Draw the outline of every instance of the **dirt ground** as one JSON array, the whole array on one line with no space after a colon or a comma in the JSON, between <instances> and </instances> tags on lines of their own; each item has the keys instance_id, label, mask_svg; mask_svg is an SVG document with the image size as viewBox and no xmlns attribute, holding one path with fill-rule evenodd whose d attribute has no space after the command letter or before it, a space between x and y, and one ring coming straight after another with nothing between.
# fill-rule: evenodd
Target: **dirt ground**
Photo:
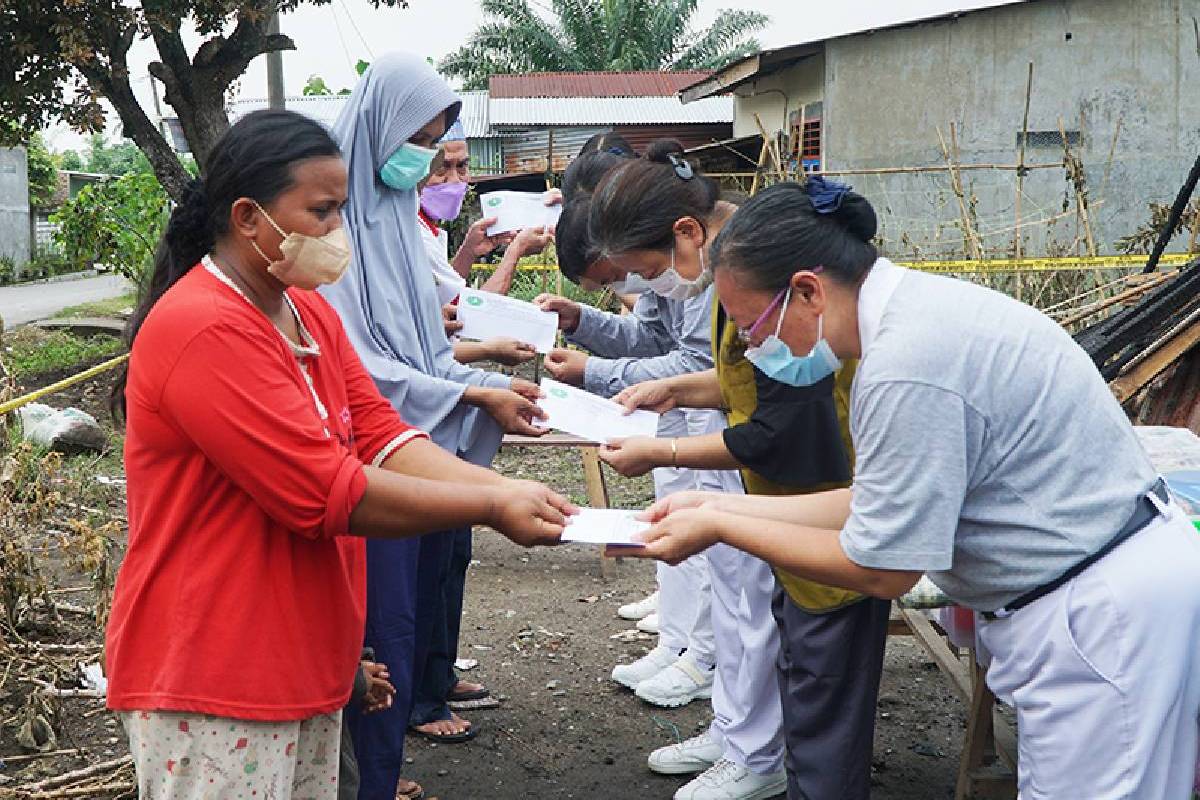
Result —
<instances>
[{"instance_id":1,"label":"dirt ground","mask_svg":"<svg viewBox=\"0 0 1200 800\"><path fill-rule=\"evenodd\" d=\"M619 605L639 598L653 588L653 565L626 559L608 583L600 578L597 550L579 545L524 552L491 532L479 531L470 574L460 656L481 662L467 677L485 682L502 701L502 708L469 714L481 729L478 739L465 745L437 745L410 738L407 775L423 783L431 796L446 800L482 800L486 798L668 798L683 781L652 775L644 763L653 748L696 733L709 721L709 710L700 702L676 711L652 708L609 680L612 665L638 657L654 644L645 638L627 643L610 637L632 627L614 615ZM935 800L951 797L964 724L963 707L931 661L910 639L897 637L889 641L879 711L873 770L876 800ZM0 645L0 791L122 755L127 748L117 722L96 699L62 699L51 709L60 749L80 752L28 759L14 737L30 688L6 673L4 649ZM508 475L541 479L583 501L582 472L577 454L570 451L511 449L501 452L496 467ZM88 579L61 544L61 532L54 526L34 535L40 561L54 588L72 590L56 595L86 609L93 601ZM19 635L30 641L98 645L103 633L87 615L67 613L58 621L33 613ZM54 405L76 404L110 422L103 406L111 379L102 379L54 398ZM614 505L633 507L650 498L648 480L626 481L610 473L607 477ZM98 495L92 485L82 503L122 523L123 509L119 486ZM54 656L60 687L71 686L74 656ZM55 376L40 376L28 385L43 385ZM80 658L96 659L99 649L89 649ZM68 503L78 490L64 485Z\"/></svg>"}]
</instances>

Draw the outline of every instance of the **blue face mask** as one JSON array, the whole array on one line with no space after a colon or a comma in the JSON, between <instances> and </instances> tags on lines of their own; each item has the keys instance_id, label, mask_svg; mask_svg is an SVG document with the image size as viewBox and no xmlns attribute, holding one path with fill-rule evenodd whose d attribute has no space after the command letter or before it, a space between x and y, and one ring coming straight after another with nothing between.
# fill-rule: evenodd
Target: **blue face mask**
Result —
<instances>
[{"instance_id":1,"label":"blue face mask","mask_svg":"<svg viewBox=\"0 0 1200 800\"><path fill-rule=\"evenodd\" d=\"M789 288L784 300L775 332L759 346L748 348L744 356L757 368L770 378L785 384L798 387L814 385L837 371L842 365L823 336L823 315L818 317L817 341L808 356L798 357L793 354L788 345L778 337L790 298L791 292Z\"/></svg>"},{"instance_id":2,"label":"blue face mask","mask_svg":"<svg viewBox=\"0 0 1200 800\"><path fill-rule=\"evenodd\" d=\"M429 173L430 166L438 150L421 147L410 142L406 142L390 156L380 170L380 178L388 187L400 191L413 190Z\"/></svg>"}]
</instances>

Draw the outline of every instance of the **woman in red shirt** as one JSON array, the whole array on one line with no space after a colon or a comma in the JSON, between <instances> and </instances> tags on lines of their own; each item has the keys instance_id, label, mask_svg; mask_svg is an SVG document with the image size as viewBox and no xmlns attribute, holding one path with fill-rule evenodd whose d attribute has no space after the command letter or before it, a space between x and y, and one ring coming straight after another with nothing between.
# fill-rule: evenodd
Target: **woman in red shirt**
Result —
<instances>
[{"instance_id":1,"label":"woman in red shirt","mask_svg":"<svg viewBox=\"0 0 1200 800\"><path fill-rule=\"evenodd\" d=\"M402 537L484 522L522 545L555 543L571 505L540 484L510 480L451 456L401 420L363 369L332 308L312 288L337 279L350 257L338 212L346 198L347 172L335 143L319 124L291 112L265 111L243 117L213 148L204 181L195 181L169 221L146 298L130 322L131 361L115 400L126 416L129 545L118 579L106 645L110 708L122 713L137 768L140 798L262 797L335 798L340 710L348 700L362 645L365 596L365 537Z\"/></svg>"}]
</instances>

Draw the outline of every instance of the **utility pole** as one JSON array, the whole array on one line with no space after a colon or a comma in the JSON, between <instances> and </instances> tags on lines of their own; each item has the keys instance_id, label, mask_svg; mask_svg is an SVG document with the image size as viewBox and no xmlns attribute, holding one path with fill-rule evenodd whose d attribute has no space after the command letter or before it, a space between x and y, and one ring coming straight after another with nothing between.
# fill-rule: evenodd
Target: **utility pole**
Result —
<instances>
[{"instance_id":1,"label":"utility pole","mask_svg":"<svg viewBox=\"0 0 1200 800\"><path fill-rule=\"evenodd\" d=\"M268 107L273 110L281 110L285 108L282 62L282 51L276 50L266 54ZM267 35L276 35L280 33L279 14L277 8L272 8L267 21Z\"/></svg>"}]
</instances>

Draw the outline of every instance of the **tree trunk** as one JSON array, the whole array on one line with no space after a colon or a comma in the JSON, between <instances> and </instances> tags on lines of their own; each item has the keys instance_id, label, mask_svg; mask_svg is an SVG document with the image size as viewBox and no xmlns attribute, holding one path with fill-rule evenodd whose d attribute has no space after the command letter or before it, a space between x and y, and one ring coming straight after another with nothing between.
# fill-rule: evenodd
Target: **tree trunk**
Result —
<instances>
[{"instance_id":1,"label":"tree trunk","mask_svg":"<svg viewBox=\"0 0 1200 800\"><path fill-rule=\"evenodd\" d=\"M106 95L116 110L122 122L124 135L133 140L147 157L160 183L171 198L178 203L182 198L184 189L192 178L184 168L172 144L166 140L161 132L147 116L133 93L129 92L127 97Z\"/></svg>"}]
</instances>

